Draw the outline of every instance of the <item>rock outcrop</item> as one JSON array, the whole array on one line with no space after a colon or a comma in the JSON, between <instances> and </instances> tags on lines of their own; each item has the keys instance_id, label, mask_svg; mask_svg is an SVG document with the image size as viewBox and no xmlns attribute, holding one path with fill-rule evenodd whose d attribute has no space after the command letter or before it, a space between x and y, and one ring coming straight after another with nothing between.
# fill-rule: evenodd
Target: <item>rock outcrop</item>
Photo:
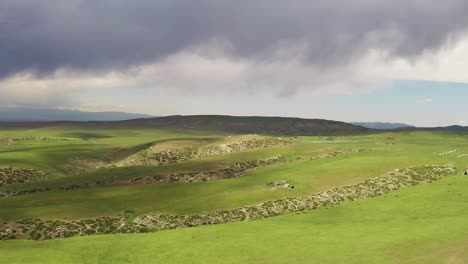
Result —
<instances>
[{"instance_id":1,"label":"rock outcrop","mask_svg":"<svg viewBox=\"0 0 468 264\"><path fill-rule=\"evenodd\" d=\"M146 149L131 155L124 159L106 166L109 167L123 167L130 166L153 165L160 165L176 163L187 160L189 160L228 153L237 152L246 150L267 148L274 146L290 144L292 142L273 138L268 138L264 139L251 139L229 144L214 144L198 146L185 147L166 149L168 150L161 150L157 144Z\"/></svg>"}]
</instances>

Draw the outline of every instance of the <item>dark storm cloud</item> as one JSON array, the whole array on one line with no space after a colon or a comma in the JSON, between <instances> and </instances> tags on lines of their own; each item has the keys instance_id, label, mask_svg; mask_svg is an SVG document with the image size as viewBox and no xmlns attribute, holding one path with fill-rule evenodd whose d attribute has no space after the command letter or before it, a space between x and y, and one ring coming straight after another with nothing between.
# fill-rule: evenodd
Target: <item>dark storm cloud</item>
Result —
<instances>
[{"instance_id":1,"label":"dark storm cloud","mask_svg":"<svg viewBox=\"0 0 468 264\"><path fill-rule=\"evenodd\" d=\"M1 0L0 5L0 77L30 69L44 74L63 67L87 71L94 71L123 68L157 60L191 46L218 38L227 40L232 44L234 56L268 60L274 48L283 43L306 43L304 57L307 62L321 67L330 67L358 57L370 49L374 48L386 50L392 56L411 58L430 50L439 48L468 28L468 1L462 0L431 1L421 0L353 0L299 1L283 0L134 0L130 1L118 0Z\"/></svg>"}]
</instances>

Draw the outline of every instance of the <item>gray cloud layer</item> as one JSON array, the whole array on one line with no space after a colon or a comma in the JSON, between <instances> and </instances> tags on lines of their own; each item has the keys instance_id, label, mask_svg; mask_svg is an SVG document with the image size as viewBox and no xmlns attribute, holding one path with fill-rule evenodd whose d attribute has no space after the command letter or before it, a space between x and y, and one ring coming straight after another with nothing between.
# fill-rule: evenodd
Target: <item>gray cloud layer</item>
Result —
<instances>
[{"instance_id":1,"label":"gray cloud layer","mask_svg":"<svg viewBox=\"0 0 468 264\"><path fill-rule=\"evenodd\" d=\"M230 45L230 53L234 57L267 62L281 46L301 47L301 58L305 63L321 68L331 68L354 59L373 49L385 50L389 56L410 59L448 44L468 28L468 1L462 0L429 1L425 0L358 0L350 1L326 0L322 1L298 0L236 0L100 0L1 0L0 5L0 78L25 70L34 70L44 75L61 68L75 69L81 71L106 71L110 69L121 69L161 60L184 49L215 39L226 40Z\"/></svg>"}]
</instances>

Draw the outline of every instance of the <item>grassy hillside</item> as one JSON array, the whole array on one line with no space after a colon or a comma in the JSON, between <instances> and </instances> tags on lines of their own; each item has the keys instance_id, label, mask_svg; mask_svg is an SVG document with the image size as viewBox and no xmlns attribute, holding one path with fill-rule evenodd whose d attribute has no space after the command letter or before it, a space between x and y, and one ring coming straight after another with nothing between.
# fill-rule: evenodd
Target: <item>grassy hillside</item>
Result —
<instances>
[{"instance_id":1,"label":"grassy hillside","mask_svg":"<svg viewBox=\"0 0 468 264\"><path fill-rule=\"evenodd\" d=\"M197 128L226 131L237 133L254 133L263 134L286 135L343 135L364 133L370 130L361 127L352 125L348 123L327 120L315 119L290 118L278 117L247 117L225 116L169 116L158 118L129 120L127 124L149 127L165 127L188 128Z\"/></svg>"},{"instance_id":2,"label":"grassy hillside","mask_svg":"<svg viewBox=\"0 0 468 264\"><path fill-rule=\"evenodd\" d=\"M226 208L232 208L264 201L289 197L301 197L339 186L360 182L366 179L384 175L395 169L427 164L452 164L460 170L466 165L466 158L456 158L456 154L441 156L437 154L457 147L460 153L468 150L465 137L453 135L448 139L446 134L422 132L403 134L383 134L364 136L325 138L301 138L289 145L230 153L167 165L112 168L103 168L73 175L52 174L51 179L40 182L0 186L0 191L10 191L27 190L33 188L50 188L50 191L12 197L0 200L0 219L43 218L72 218L95 217L102 215L113 215L130 209L138 214L153 212L178 213L197 213ZM270 158L279 155L286 157L284 162L247 171L242 177L224 180L190 183L178 183L144 184L124 186L114 186L110 182L157 174L166 174L184 171L205 171L237 162ZM106 155L106 151L112 151L112 147L102 148L106 144L110 144L114 138L99 138L92 141L82 141L73 151L69 151L69 147L54 149L54 156L49 146L39 146L35 155L28 161L24 157L18 165L38 164L37 168L59 169L69 162L65 157L71 158L77 155L98 159ZM286 180L296 187L295 189L280 189L272 191L267 182ZM82 185L83 188L72 190L55 190L68 185ZM101 188L89 187L96 182L104 182ZM343 153L335 157L326 155L335 152ZM144 137L132 140L139 145ZM33 154L31 147L27 147L27 153ZM16 146L15 154L23 149ZM12 161L5 158L4 162ZM84 151L78 152L81 147ZM360 149L366 151L356 152Z\"/></svg>"},{"instance_id":3,"label":"grassy hillside","mask_svg":"<svg viewBox=\"0 0 468 264\"><path fill-rule=\"evenodd\" d=\"M468 186L468 177L455 176L436 183L399 191L382 197L369 199L304 213L293 214L257 221L210 226L135 235L108 235L44 241L14 241L0 242L0 261L6 263L187 263L369 263L466 263L468 259L468 233L466 226L468 219L468 195L465 190Z\"/></svg>"},{"instance_id":4,"label":"grassy hillside","mask_svg":"<svg viewBox=\"0 0 468 264\"><path fill-rule=\"evenodd\" d=\"M191 257L197 263L225 262L230 263L247 262L266 263L277 262L308 263L312 260L322 263L380 263L436 263L465 260L466 234L461 227L465 222L467 198L461 190L467 187L468 177L460 176L468 167L468 135L460 132L428 131L401 131L328 136L269 135L229 133L223 125L208 118L200 130L188 119L173 117L175 124L159 129L160 124L145 124L151 128L138 128L149 120L136 120L137 124L121 123L50 123L46 125L25 127L3 127L0 131L0 235L2 239L25 238L40 239L100 233L114 233L108 236L95 236L38 242L15 240L0 243L0 262L27 263L34 259L39 263L54 263L59 258L72 263L94 263L109 259L116 263L158 261L164 263L187 263ZM168 215L167 222L175 227L198 225L209 214L226 217L215 223L241 221L228 218L240 210L263 208L268 212L260 214L260 218L313 208L301 205L306 197L319 197L323 202L315 208L340 203L326 208L261 220L135 235L121 235L116 233L153 231L158 228L149 224L142 229L134 228L133 223ZM348 198L337 202L328 196L330 190L341 190L360 185L355 203ZM397 179L404 170L416 173L408 184L386 190L385 184L394 185L389 179ZM267 206L294 200L300 207L281 211ZM377 196L375 188L384 190L384 196L365 199L368 187ZM429 166L449 168L449 173L435 178L436 169L425 169ZM68 234L66 228L82 228ZM93 256L92 249L100 248Z\"/></svg>"},{"instance_id":5,"label":"grassy hillside","mask_svg":"<svg viewBox=\"0 0 468 264\"><path fill-rule=\"evenodd\" d=\"M72 128L110 128L114 129L118 128L159 129L190 129L214 131L224 131L225 133L246 134L288 135L304 135L312 136L362 134L372 130L342 122L318 119L286 118L282 117L259 117L235 116L205 115L199 115L197 116L172 116L153 118L145 118L122 121L108 122L73 122L5 123L0 123L0 127L9 128L41 128L58 126Z\"/></svg>"}]
</instances>

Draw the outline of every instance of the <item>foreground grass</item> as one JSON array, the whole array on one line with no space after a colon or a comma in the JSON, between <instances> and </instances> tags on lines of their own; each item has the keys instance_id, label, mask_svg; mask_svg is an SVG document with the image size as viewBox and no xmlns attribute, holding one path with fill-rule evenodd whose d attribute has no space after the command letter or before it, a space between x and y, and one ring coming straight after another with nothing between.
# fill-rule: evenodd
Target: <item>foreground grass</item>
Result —
<instances>
[{"instance_id":1,"label":"foreground grass","mask_svg":"<svg viewBox=\"0 0 468 264\"><path fill-rule=\"evenodd\" d=\"M468 263L468 230L466 226L468 222L468 176L453 176L431 184L398 191L384 196L298 214L292 214L257 221L209 226L145 234L127 235L106 235L44 241L8 241L0 242L0 263L255 263L430 263Z\"/></svg>"}]
</instances>

